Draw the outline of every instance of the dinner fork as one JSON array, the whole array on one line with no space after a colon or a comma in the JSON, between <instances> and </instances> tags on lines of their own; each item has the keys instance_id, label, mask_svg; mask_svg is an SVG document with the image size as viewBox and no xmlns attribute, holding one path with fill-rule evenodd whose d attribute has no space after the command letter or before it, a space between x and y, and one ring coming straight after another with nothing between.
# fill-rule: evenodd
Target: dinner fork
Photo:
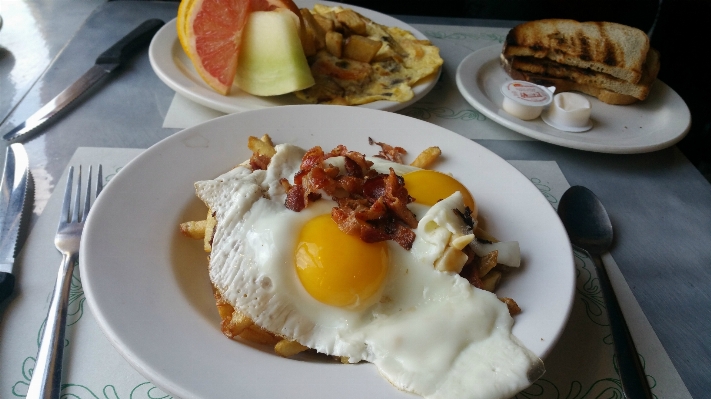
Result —
<instances>
[{"instance_id":1,"label":"dinner fork","mask_svg":"<svg viewBox=\"0 0 711 399\"><path fill-rule=\"evenodd\" d=\"M26 397L30 399L60 398L62 364L68 299L74 266L78 258L81 237L85 222L91 206L92 168L89 168L86 191L82 213L80 215L81 195L81 166L79 166L77 177L76 192L72 209L72 191L74 167L70 167L68 174L60 219L55 237L55 246L62 253L63 257L58 273L40 345L34 370ZM103 187L102 166L99 164L95 197L99 195Z\"/></svg>"}]
</instances>

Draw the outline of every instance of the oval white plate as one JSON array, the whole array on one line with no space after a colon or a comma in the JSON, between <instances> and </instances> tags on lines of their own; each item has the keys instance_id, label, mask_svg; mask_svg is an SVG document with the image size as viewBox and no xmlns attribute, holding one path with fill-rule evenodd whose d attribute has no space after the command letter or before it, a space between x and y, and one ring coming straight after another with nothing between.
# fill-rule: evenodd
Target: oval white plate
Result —
<instances>
[{"instance_id":1,"label":"oval white plate","mask_svg":"<svg viewBox=\"0 0 711 399\"><path fill-rule=\"evenodd\" d=\"M328 150L340 144L373 156L380 149L368 144L368 137L394 145L406 146L411 161L421 150L437 144L444 154L436 169L452 173L473 192L480 210L480 221L500 240L519 240L524 266L506 277L498 293L515 299L524 311L515 318L514 334L541 358L549 352L563 330L572 305L575 275L572 252L567 235L553 208L533 184L503 159L472 141L440 127L402 115L359 108L316 105L278 107L228 115L182 131L154 145L123 168L106 187L91 211L82 237L80 270L83 286L90 308L107 337L124 357L147 378L166 391L181 398L336 398L411 398L384 381L372 364L344 365L305 357L282 359L269 348L232 341L221 334L201 241L184 238L177 230L181 221L205 219L206 207L194 196L194 181L214 178L251 156L246 144L248 135L270 134L276 143L290 142L306 148L319 145Z\"/></svg>"},{"instance_id":2,"label":"oval white plate","mask_svg":"<svg viewBox=\"0 0 711 399\"><path fill-rule=\"evenodd\" d=\"M505 112L502 108L503 96L499 89L504 82L511 79L499 64L499 56L502 49L502 45L494 45L479 50L466 57L457 68L456 82L460 92L470 104L490 119L510 129L530 137L546 142L566 147L596 152L625 154L651 152L671 146L683 138L690 128L691 119L689 109L681 97L668 86L658 79L654 84L648 97L645 101L630 105L609 105L589 96L592 106L593 128L587 132L577 133L560 131L544 123L540 118L530 121L523 121Z\"/></svg>"},{"instance_id":3,"label":"oval white plate","mask_svg":"<svg viewBox=\"0 0 711 399\"><path fill-rule=\"evenodd\" d=\"M152 68L159 78L168 86L185 97L204 106L226 113L232 113L256 109L287 105L306 104L292 94L267 97L259 97L243 92L235 84L227 97L216 92L207 85L197 73L190 60L184 52L177 37L176 26L176 20L174 19L161 28L153 38L149 48L149 57ZM413 87L414 97L406 102L378 101L358 106L359 107L375 109L394 112L409 106L423 97L434 87L441 72L441 67L438 73L423 80ZM399 20L378 12L345 4L324 1L318 3L332 6L339 5L349 8L378 23L388 26L396 26L409 31L419 39L428 39L423 34L411 26ZM312 8L317 1L306 1L297 1L298 6Z\"/></svg>"}]
</instances>

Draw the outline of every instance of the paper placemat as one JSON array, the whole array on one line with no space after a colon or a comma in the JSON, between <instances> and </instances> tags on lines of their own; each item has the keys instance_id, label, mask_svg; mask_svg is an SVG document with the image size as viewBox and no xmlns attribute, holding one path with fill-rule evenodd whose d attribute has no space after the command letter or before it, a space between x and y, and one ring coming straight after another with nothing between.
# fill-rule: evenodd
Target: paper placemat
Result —
<instances>
[{"instance_id":1,"label":"paper placemat","mask_svg":"<svg viewBox=\"0 0 711 399\"><path fill-rule=\"evenodd\" d=\"M0 398L25 397L34 366L39 341L61 257L54 247L53 240L56 229L66 175L65 171L46 207L33 229L17 261L17 285L15 294L0 315ZM576 252L577 286L571 318L561 339L546 360L547 373L530 388L519 394L516 398L565 398L570 399L623 397L615 367L607 320L592 261ZM170 397L133 369L112 346L104 336L87 307L77 266L73 276L66 336L62 396L80 399L153 399ZM643 359L648 377L657 398L687 399L691 397L611 257L607 255L604 259L633 336ZM555 161L508 161L534 184L554 207L569 184ZM143 151L134 149L79 148L70 161L70 165L85 165L103 163L107 185L122 166Z\"/></svg>"},{"instance_id":2,"label":"paper placemat","mask_svg":"<svg viewBox=\"0 0 711 399\"><path fill-rule=\"evenodd\" d=\"M506 128L490 120L469 104L459 93L455 80L456 70L462 60L476 50L496 44L502 44L509 29L502 28L432 25L413 24L413 26L428 37L440 50L440 54L444 61L441 77L430 93L418 102L398 112L419 119L444 127L470 139L521 140L533 140ZM175 95L163 123L163 128L186 128L226 114L201 105L176 94Z\"/></svg>"}]
</instances>

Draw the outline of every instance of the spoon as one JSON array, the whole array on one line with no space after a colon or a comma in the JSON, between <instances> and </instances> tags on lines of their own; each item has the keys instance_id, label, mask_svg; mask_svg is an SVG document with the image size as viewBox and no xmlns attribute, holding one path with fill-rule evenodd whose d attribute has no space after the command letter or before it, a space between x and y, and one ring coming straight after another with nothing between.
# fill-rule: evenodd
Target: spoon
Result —
<instances>
[{"instance_id":1,"label":"spoon","mask_svg":"<svg viewBox=\"0 0 711 399\"><path fill-rule=\"evenodd\" d=\"M564 193L559 202L558 213L573 245L577 249L588 253L594 262L608 314L623 393L627 399L653 399L643 367L616 297L613 290L606 270L601 260L600 255L607 252L612 243L613 235L612 225L608 215L603 205L591 190L581 186L572 186Z\"/></svg>"}]
</instances>

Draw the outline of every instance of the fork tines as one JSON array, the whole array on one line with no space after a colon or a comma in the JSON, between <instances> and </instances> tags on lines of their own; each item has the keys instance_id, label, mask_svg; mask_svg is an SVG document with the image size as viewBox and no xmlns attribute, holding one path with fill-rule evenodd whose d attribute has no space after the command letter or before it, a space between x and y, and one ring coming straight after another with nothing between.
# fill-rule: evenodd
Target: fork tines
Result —
<instances>
[{"instance_id":1,"label":"fork tines","mask_svg":"<svg viewBox=\"0 0 711 399\"><path fill-rule=\"evenodd\" d=\"M92 166L89 166L87 182L84 201L83 210L80 209L81 199L81 191L82 169L81 164L78 169L75 196L73 203L73 210L70 214L74 173L74 166L70 167L68 172L67 183L63 200L61 220L66 223L76 223L85 221L91 207L92 201L91 195L92 193ZM98 164L97 181L94 199L99 195L103 188L102 164Z\"/></svg>"}]
</instances>

